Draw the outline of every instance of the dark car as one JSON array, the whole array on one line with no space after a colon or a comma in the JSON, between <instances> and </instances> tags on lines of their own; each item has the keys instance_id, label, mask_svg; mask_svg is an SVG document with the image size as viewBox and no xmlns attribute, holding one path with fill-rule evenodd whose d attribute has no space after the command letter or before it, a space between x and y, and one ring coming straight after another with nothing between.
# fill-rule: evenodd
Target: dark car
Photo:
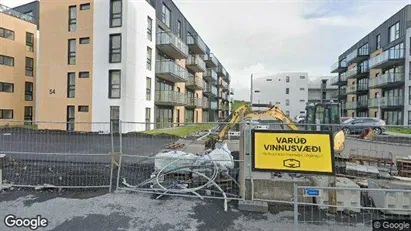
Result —
<instances>
[{"instance_id":1,"label":"dark car","mask_svg":"<svg viewBox=\"0 0 411 231\"><path fill-rule=\"evenodd\" d=\"M350 134L361 133L364 129L368 128L372 128L373 129L375 134L378 135L383 134L386 130L385 124L386 125L385 121L377 118L361 117L355 117L353 118L348 119L341 123L342 130L343 130L346 135Z\"/></svg>"}]
</instances>

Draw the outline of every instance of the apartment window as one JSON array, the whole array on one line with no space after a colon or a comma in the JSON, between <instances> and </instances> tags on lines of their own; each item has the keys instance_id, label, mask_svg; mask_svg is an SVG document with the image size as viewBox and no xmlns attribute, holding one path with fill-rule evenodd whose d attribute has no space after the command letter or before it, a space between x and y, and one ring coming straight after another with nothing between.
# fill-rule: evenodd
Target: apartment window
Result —
<instances>
[{"instance_id":1,"label":"apartment window","mask_svg":"<svg viewBox=\"0 0 411 231\"><path fill-rule=\"evenodd\" d=\"M90 38L88 37L82 37L84 38L80 38L79 41L80 44L89 44L90 42Z\"/></svg>"},{"instance_id":2,"label":"apartment window","mask_svg":"<svg viewBox=\"0 0 411 231\"><path fill-rule=\"evenodd\" d=\"M26 57L25 60L25 75L28 76L33 76L34 65L34 61L33 58Z\"/></svg>"},{"instance_id":3,"label":"apartment window","mask_svg":"<svg viewBox=\"0 0 411 231\"><path fill-rule=\"evenodd\" d=\"M146 77L146 100L149 101L151 100L151 88L152 82L150 77Z\"/></svg>"},{"instance_id":4,"label":"apartment window","mask_svg":"<svg viewBox=\"0 0 411 231\"><path fill-rule=\"evenodd\" d=\"M287 83L290 82L290 77L288 76L286 76L286 81Z\"/></svg>"},{"instance_id":5,"label":"apartment window","mask_svg":"<svg viewBox=\"0 0 411 231\"><path fill-rule=\"evenodd\" d=\"M306 89L304 88L300 88L301 91L304 91Z\"/></svg>"},{"instance_id":6,"label":"apartment window","mask_svg":"<svg viewBox=\"0 0 411 231\"><path fill-rule=\"evenodd\" d=\"M121 34L111 34L110 37L109 57L109 62L112 63L120 63L122 58L121 49L121 43L122 41Z\"/></svg>"},{"instance_id":7,"label":"apartment window","mask_svg":"<svg viewBox=\"0 0 411 231\"><path fill-rule=\"evenodd\" d=\"M290 100L288 99L286 99L286 106L289 106L290 104Z\"/></svg>"},{"instance_id":8,"label":"apartment window","mask_svg":"<svg viewBox=\"0 0 411 231\"><path fill-rule=\"evenodd\" d=\"M0 92L6 92L13 93L14 91L14 84L12 83L0 82Z\"/></svg>"},{"instance_id":9,"label":"apartment window","mask_svg":"<svg viewBox=\"0 0 411 231\"><path fill-rule=\"evenodd\" d=\"M68 28L70 32L72 32L76 31L77 19L77 7L75 6L69 6L69 28Z\"/></svg>"},{"instance_id":10,"label":"apartment window","mask_svg":"<svg viewBox=\"0 0 411 231\"><path fill-rule=\"evenodd\" d=\"M169 27L170 27L171 21L171 16L170 18L171 13L170 9L163 3L162 8L162 14L161 21Z\"/></svg>"},{"instance_id":11,"label":"apartment window","mask_svg":"<svg viewBox=\"0 0 411 231\"><path fill-rule=\"evenodd\" d=\"M379 33L376 37L376 49L380 49L381 47L381 37Z\"/></svg>"},{"instance_id":12,"label":"apartment window","mask_svg":"<svg viewBox=\"0 0 411 231\"><path fill-rule=\"evenodd\" d=\"M305 100L303 99L298 100L301 102L305 102Z\"/></svg>"},{"instance_id":13,"label":"apartment window","mask_svg":"<svg viewBox=\"0 0 411 231\"><path fill-rule=\"evenodd\" d=\"M411 111L408 111L408 125L411 125Z\"/></svg>"},{"instance_id":14,"label":"apartment window","mask_svg":"<svg viewBox=\"0 0 411 231\"><path fill-rule=\"evenodd\" d=\"M14 65L14 58L12 57L1 55L0 56L0 65L9 66L13 67Z\"/></svg>"},{"instance_id":15,"label":"apartment window","mask_svg":"<svg viewBox=\"0 0 411 231\"><path fill-rule=\"evenodd\" d=\"M66 130L69 131L74 131L75 125L75 106L67 106L67 112L66 122L67 122L66 126Z\"/></svg>"},{"instance_id":16,"label":"apartment window","mask_svg":"<svg viewBox=\"0 0 411 231\"><path fill-rule=\"evenodd\" d=\"M89 106L81 105L79 106L78 107L78 112L89 112Z\"/></svg>"},{"instance_id":17,"label":"apartment window","mask_svg":"<svg viewBox=\"0 0 411 231\"><path fill-rule=\"evenodd\" d=\"M146 69L151 71L152 67L151 62L152 64L152 49L149 47L147 47L147 58Z\"/></svg>"},{"instance_id":18,"label":"apartment window","mask_svg":"<svg viewBox=\"0 0 411 231\"><path fill-rule=\"evenodd\" d=\"M25 101L33 101L33 83L31 82L25 82Z\"/></svg>"},{"instance_id":19,"label":"apartment window","mask_svg":"<svg viewBox=\"0 0 411 231\"><path fill-rule=\"evenodd\" d=\"M79 72L79 78L89 78L89 72Z\"/></svg>"},{"instance_id":20,"label":"apartment window","mask_svg":"<svg viewBox=\"0 0 411 231\"><path fill-rule=\"evenodd\" d=\"M272 79L266 79L266 81L272 81Z\"/></svg>"},{"instance_id":21,"label":"apartment window","mask_svg":"<svg viewBox=\"0 0 411 231\"><path fill-rule=\"evenodd\" d=\"M122 25L122 0L111 0L110 9L110 27L112 28L117 27L121 27Z\"/></svg>"},{"instance_id":22,"label":"apartment window","mask_svg":"<svg viewBox=\"0 0 411 231\"><path fill-rule=\"evenodd\" d=\"M0 27L0 37L7 39L14 40L15 40L15 32L11 30L10 30Z\"/></svg>"},{"instance_id":23,"label":"apartment window","mask_svg":"<svg viewBox=\"0 0 411 231\"><path fill-rule=\"evenodd\" d=\"M121 71L119 70L110 70L109 73L109 98L120 98L121 94Z\"/></svg>"},{"instance_id":24,"label":"apartment window","mask_svg":"<svg viewBox=\"0 0 411 231\"><path fill-rule=\"evenodd\" d=\"M397 24L392 25L389 29L389 42L391 42L399 38L399 22L395 23Z\"/></svg>"},{"instance_id":25,"label":"apartment window","mask_svg":"<svg viewBox=\"0 0 411 231\"><path fill-rule=\"evenodd\" d=\"M152 25L153 27L152 23L152 19L149 17L147 17L147 39L150 41L152 41Z\"/></svg>"},{"instance_id":26,"label":"apartment window","mask_svg":"<svg viewBox=\"0 0 411 231\"><path fill-rule=\"evenodd\" d=\"M0 119L13 119L13 110L7 109L0 109Z\"/></svg>"},{"instance_id":27,"label":"apartment window","mask_svg":"<svg viewBox=\"0 0 411 231\"><path fill-rule=\"evenodd\" d=\"M289 94L289 88L286 88L286 94Z\"/></svg>"},{"instance_id":28,"label":"apartment window","mask_svg":"<svg viewBox=\"0 0 411 231\"><path fill-rule=\"evenodd\" d=\"M178 20L177 31L179 37L182 38L182 28L181 21Z\"/></svg>"},{"instance_id":29,"label":"apartment window","mask_svg":"<svg viewBox=\"0 0 411 231\"><path fill-rule=\"evenodd\" d=\"M70 72L69 74L68 72L67 79L67 98L75 98L75 74L74 72Z\"/></svg>"},{"instance_id":30,"label":"apartment window","mask_svg":"<svg viewBox=\"0 0 411 231\"><path fill-rule=\"evenodd\" d=\"M118 106L110 106L110 117L111 129L111 133L118 133L120 130L119 124L120 116L120 107Z\"/></svg>"},{"instance_id":31,"label":"apartment window","mask_svg":"<svg viewBox=\"0 0 411 231\"><path fill-rule=\"evenodd\" d=\"M80 6L80 10L89 10L90 8L90 3L84 3L86 4L81 4Z\"/></svg>"},{"instance_id":32,"label":"apartment window","mask_svg":"<svg viewBox=\"0 0 411 231\"><path fill-rule=\"evenodd\" d=\"M69 39L68 42L68 64L71 65L75 65L76 63L76 39Z\"/></svg>"},{"instance_id":33,"label":"apartment window","mask_svg":"<svg viewBox=\"0 0 411 231\"><path fill-rule=\"evenodd\" d=\"M284 113L288 116L290 116L290 112L288 110Z\"/></svg>"},{"instance_id":34,"label":"apartment window","mask_svg":"<svg viewBox=\"0 0 411 231\"><path fill-rule=\"evenodd\" d=\"M27 125L32 125L33 115L33 107L31 106L25 106L24 109L24 122L25 120L24 124Z\"/></svg>"},{"instance_id":35,"label":"apartment window","mask_svg":"<svg viewBox=\"0 0 411 231\"><path fill-rule=\"evenodd\" d=\"M151 108L146 108L145 111L145 116L146 128L144 129L149 130L150 130L151 113Z\"/></svg>"},{"instance_id":36,"label":"apartment window","mask_svg":"<svg viewBox=\"0 0 411 231\"><path fill-rule=\"evenodd\" d=\"M411 105L411 86L409 86L409 95L408 93L409 97L409 105Z\"/></svg>"},{"instance_id":37,"label":"apartment window","mask_svg":"<svg viewBox=\"0 0 411 231\"><path fill-rule=\"evenodd\" d=\"M300 76L300 79L305 79L305 76Z\"/></svg>"}]
</instances>

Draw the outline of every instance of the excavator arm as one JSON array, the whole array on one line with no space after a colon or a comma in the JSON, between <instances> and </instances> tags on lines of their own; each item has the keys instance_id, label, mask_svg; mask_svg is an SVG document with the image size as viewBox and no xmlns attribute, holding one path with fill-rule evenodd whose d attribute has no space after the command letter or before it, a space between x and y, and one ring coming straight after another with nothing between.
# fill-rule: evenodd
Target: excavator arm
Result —
<instances>
[{"instance_id":1,"label":"excavator arm","mask_svg":"<svg viewBox=\"0 0 411 231\"><path fill-rule=\"evenodd\" d=\"M292 120L292 119L287 116L279 107L279 106L276 105L265 111L259 112L252 112L246 115L245 118L256 119L267 118L274 118L278 120L280 120L284 123L292 130L299 130L298 128Z\"/></svg>"}]
</instances>

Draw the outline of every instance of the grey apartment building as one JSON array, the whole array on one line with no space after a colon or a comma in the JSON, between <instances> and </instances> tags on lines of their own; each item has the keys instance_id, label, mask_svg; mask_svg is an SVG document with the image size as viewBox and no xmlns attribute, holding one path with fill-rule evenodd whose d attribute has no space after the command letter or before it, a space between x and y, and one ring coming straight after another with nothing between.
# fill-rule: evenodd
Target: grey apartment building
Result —
<instances>
[{"instance_id":1,"label":"grey apartment building","mask_svg":"<svg viewBox=\"0 0 411 231\"><path fill-rule=\"evenodd\" d=\"M384 22L347 50L338 57L338 62L331 66L331 73L338 73L338 76L331 79L329 83L339 87L338 100L343 104L343 115L352 117L357 116L363 116L376 117L385 120L387 124L396 125L411 125L411 77L410 73L411 5L407 5Z\"/></svg>"}]
</instances>

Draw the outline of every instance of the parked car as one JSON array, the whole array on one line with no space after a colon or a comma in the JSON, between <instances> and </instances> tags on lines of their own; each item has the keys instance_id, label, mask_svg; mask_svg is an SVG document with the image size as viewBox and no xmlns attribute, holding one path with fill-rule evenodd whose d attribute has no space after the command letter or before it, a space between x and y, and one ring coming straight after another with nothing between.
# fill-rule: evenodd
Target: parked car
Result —
<instances>
[{"instance_id":1,"label":"parked car","mask_svg":"<svg viewBox=\"0 0 411 231\"><path fill-rule=\"evenodd\" d=\"M294 123L304 123L305 119L306 116L304 114L300 114L300 115L294 117L293 119Z\"/></svg>"},{"instance_id":2,"label":"parked car","mask_svg":"<svg viewBox=\"0 0 411 231\"><path fill-rule=\"evenodd\" d=\"M354 117L348 119L341 123L342 130L343 130L345 134L352 134L361 133L364 129L368 128L372 128L373 129L375 134L378 135L382 134L387 130L385 121L377 118L365 117Z\"/></svg>"}]
</instances>

